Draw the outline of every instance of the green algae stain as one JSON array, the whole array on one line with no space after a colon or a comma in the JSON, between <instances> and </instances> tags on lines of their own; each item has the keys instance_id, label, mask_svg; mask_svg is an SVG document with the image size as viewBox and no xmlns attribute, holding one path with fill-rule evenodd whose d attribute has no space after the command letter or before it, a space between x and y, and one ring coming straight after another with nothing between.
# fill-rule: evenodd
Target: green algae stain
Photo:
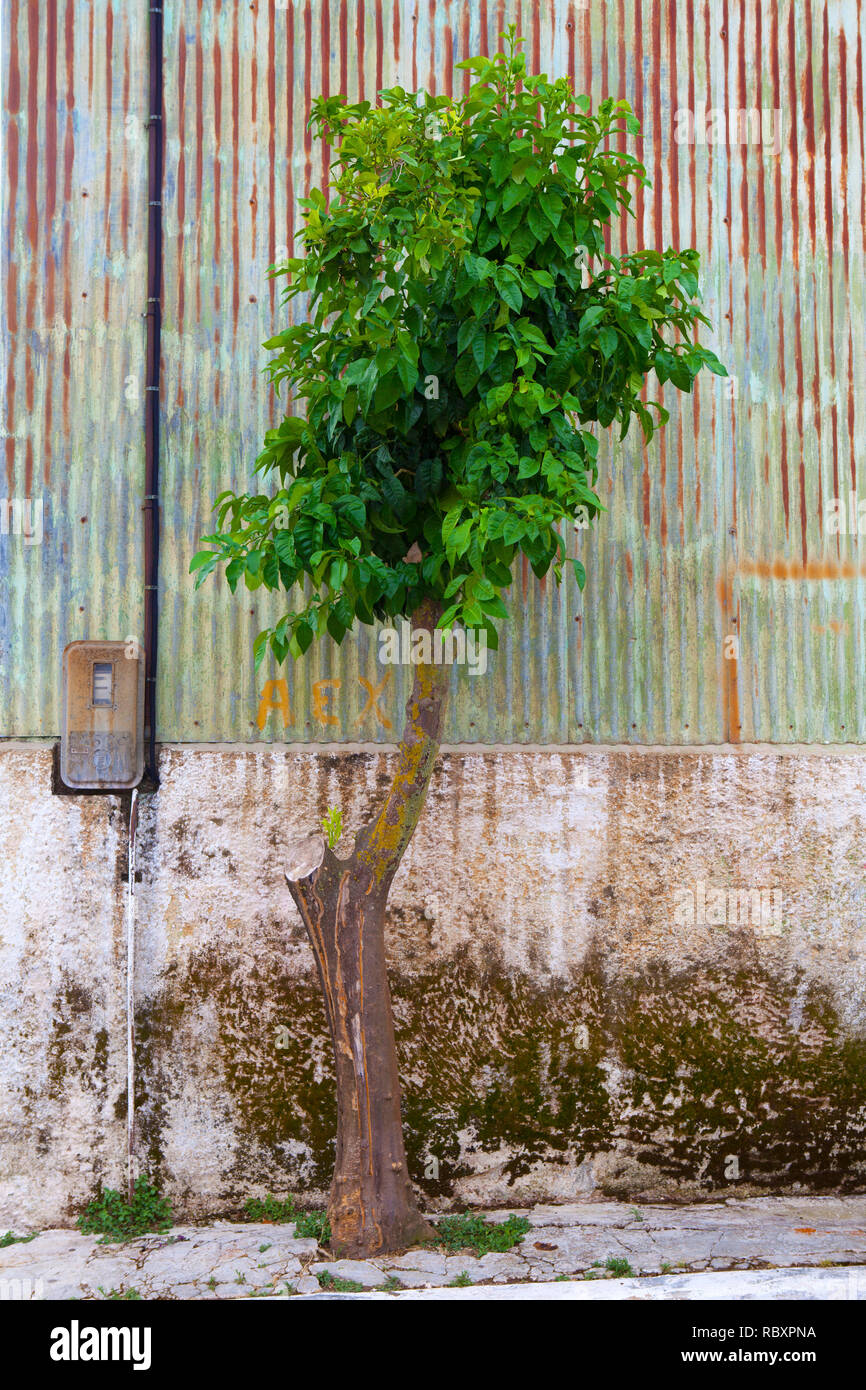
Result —
<instances>
[{"instance_id":1,"label":"green algae stain","mask_svg":"<svg viewBox=\"0 0 866 1390\"><path fill-rule=\"evenodd\" d=\"M609 1195L696 1195L736 1191L729 1158L736 1156L740 1182L753 1190L848 1190L866 1184L866 1044L843 1034L826 991L781 979L732 957L730 967L676 974L661 968L625 982L610 981L599 961L546 990L498 967L482 971L467 956L453 956L414 974L391 971L409 1172L431 1201L448 1199L484 1154L513 1182L541 1163L573 1166L600 1154L623 1159L620 1175L600 1180ZM165 1168L163 1129L169 1122L182 1134L184 1077L196 1070L199 1107L232 1132L233 1158L222 1176L224 1204L241 1206L255 1186L298 1192L328 1189L333 1164L336 1123L332 1053L316 977L286 974L272 948L255 964L234 946L195 954L142 1009L139 1040L142 1140L152 1172Z\"/></svg>"},{"instance_id":2,"label":"green algae stain","mask_svg":"<svg viewBox=\"0 0 866 1390\"><path fill-rule=\"evenodd\" d=\"M769 1188L798 1182L810 1189L848 1189L863 1185L866 1175L866 1041L842 1034L828 990L814 985L805 990L753 968L708 973L700 982L676 980L665 973L628 984L614 1004L612 1036L626 1074L625 1099L629 1118L623 1132L639 1159L673 1182L698 1178L706 1189L731 1188L730 1171L738 1171L738 1180ZM660 1131L670 1135L663 1146L653 1139Z\"/></svg>"}]
</instances>

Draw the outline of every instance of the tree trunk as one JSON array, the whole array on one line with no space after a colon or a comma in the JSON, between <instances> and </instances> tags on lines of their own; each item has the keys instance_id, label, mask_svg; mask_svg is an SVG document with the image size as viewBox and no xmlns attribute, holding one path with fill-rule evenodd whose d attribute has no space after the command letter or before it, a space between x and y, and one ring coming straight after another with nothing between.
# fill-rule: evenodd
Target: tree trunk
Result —
<instances>
[{"instance_id":1,"label":"tree trunk","mask_svg":"<svg viewBox=\"0 0 866 1390\"><path fill-rule=\"evenodd\" d=\"M385 908L391 883L420 816L438 750L450 671L442 666L417 665L394 780L378 817L358 833L350 858L338 860L320 835L312 835L292 848L285 876L304 922L317 963L335 1055L337 1082L338 1126L335 1169L328 1206L333 1249L341 1255L360 1257L396 1251L434 1234L420 1213L407 1168L400 1112L400 1090L384 941ZM427 600L413 617L413 627L432 631L442 609Z\"/></svg>"}]
</instances>

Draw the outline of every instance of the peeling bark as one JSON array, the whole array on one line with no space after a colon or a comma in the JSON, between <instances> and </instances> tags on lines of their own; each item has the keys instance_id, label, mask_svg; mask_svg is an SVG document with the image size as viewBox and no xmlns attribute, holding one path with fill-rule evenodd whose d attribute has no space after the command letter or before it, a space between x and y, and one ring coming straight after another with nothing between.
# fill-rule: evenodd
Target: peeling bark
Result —
<instances>
[{"instance_id":1,"label":"peeling bark","mask_svg":"<svg viewBox=\"0 0 866 1390\"><path fill-rule=\"evenodd\" d=\"M338 860L321 836L309 836L291 849L286 877L315 954L334 1050L337 1078L338 1122L336 1161L328 1208L333 1250L342 1255L360 1257L396 1251L434 1234L420 1212L407 1168L400 1111L400 1091L384 936L385 912L389 888L420 817L439 747L450 668L418 664L407 708L395 777L377 818L359 832L350 858ZM433 631L442 609L428 599L413 616L413 627Z\"/></svg>"}]
</instances>

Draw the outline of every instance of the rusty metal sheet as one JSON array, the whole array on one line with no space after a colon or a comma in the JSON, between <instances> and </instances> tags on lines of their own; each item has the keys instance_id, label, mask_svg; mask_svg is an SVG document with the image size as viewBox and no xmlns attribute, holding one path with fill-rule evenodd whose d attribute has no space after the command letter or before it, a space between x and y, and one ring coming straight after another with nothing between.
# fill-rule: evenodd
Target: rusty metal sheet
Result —
<instances>
[{"instance_id":1,"label":"rusty metal sheet","mask_svg":"<svg viewBox=\"0 0 866 1390\"><path fill-rule=\"evenodd\" d=\"M300 224L298 200L327 173L305 126L311 95L342 90L354 99L396 82L458 93L467 81L452 65L470 53L495 50L497 32L512 19L522 27L532 68L572 76L580 92L628 97L645 126L640 149L654 187L638 192L628 245L697 246L715 347L732 379L702 378L691 397L665 390L672 421L647 450L631 435L621 447L605 438L600 455L606 516L591 534L572 537L590 572L585 596L516 571L513 623L485 675L457 674L447 730L448 741L702 743L742 740L856 742L866 738L866 543L851 528L833 533L834 502L866 501L856 462L864 441L863 300L863 40L860 8L846 0L785 0L771 8L755 0L487 4L352 0L241 4L179 0L165 6L165 232L159 737L168 740L393 740L408 672L378 664L375 635L363 632L337 649L320 646L289 671L252 670L252 638L283 606L259 593L234 598L211 582L195 595L186 570L218 490L249 485L260 438L280 408L264 379L261 341L287 321L266 267L284 254ZM73 637L123 635L140 617L140 419L124 395L142 384L138 287L143 265L144 158L134 119L144 103L144 22L97 0L38 7L55 15L54 69L31 32L43 22L18 0L4 84L5 118L18 152L6 243L14 277L9 324L12 439L6 439L9 488L43 468L62 505L50 543L29 547L0 540L12 590L1 638L15 658L0 728L20 735L57 732L58 651ZM58 195L67 149L79 184ZM84 176L101 196L81 212ZM43 278L53 248L53 307Z\"/></svg>"},{"instance_id":2,"label":"rusty metal sheet","mask_svg":"<svg viewBox=\"0 0 866 1390\"><path fill-rule=\"evenodd\" d=\"M126 638L140 627L143 334L146 190L143 55L146 50L146 8L95 1L47 0L41 4L10 0L4 11L3 136L6 159L3 208L4 304L4 464L0 500L28 499L42 522L27 538L11 524L0 538L0 660L0 730L5 737L59 734L62 650L72 640Z\"/></svg>"}]
</instances>

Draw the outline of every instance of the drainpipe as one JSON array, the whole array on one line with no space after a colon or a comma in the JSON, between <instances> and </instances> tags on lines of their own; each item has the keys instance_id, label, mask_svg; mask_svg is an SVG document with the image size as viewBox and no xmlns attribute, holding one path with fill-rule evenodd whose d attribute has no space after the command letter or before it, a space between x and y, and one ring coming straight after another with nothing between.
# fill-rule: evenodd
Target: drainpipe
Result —
<instances>
[{"instance_id":1,"label":"drainpipe","mask_svg":"<svg viewBox=\"0 0 866 1390\"><path fill-rule=\"evenodd\" d=\"M134 1070L134 976L135 950L135 854L138 808L138 789L134 788L131 794L128 840L127 918L126 1009L127 1055L127 1179L128 1203L132 1204L135 1181L134 1164L135 1075Z\"/></svg>"},{"instance_id":2,"label":"drainpipe","mask_svg":"<svg viewBox=\"0 0 866 1390\"><path fill-rule=\"evenodd\" d=\"M156 750L156 676L157 670L159 526L158 493L159 471L161 289L162 269L162 227L161 206L163 151L162 107L163 67L163 8L149 4L149 67L147 128L148 134L148 196L145 411L144 570L144 632L145 686L144 707L145 767L143 780L155 791L159 784ZM139 791L136 787L131 794L128 840L126 1004L127 1082L127 1197L131 1205L134 1191L135 1089L134 971L135 957L135 857Z\"/></svg>"},{"instance_id":3,"label":"drainpipe","mask_svg":"<svg viewBox=\"0 0 866 1390\"><path fill-rule=\"evenodd\" d=\"M155 789L159 784L156 750L156 704L159 530L158 490L159 470L161 286L162 272L162 226L161 207L163 151L162 106L163 76L163 10L151 5L149 9L149 98L147 123L148 135L148 204L145 423L144 572L144 640L146 671L144 714L146 746L145 776Z\"/></svg>"}]
</instances>

